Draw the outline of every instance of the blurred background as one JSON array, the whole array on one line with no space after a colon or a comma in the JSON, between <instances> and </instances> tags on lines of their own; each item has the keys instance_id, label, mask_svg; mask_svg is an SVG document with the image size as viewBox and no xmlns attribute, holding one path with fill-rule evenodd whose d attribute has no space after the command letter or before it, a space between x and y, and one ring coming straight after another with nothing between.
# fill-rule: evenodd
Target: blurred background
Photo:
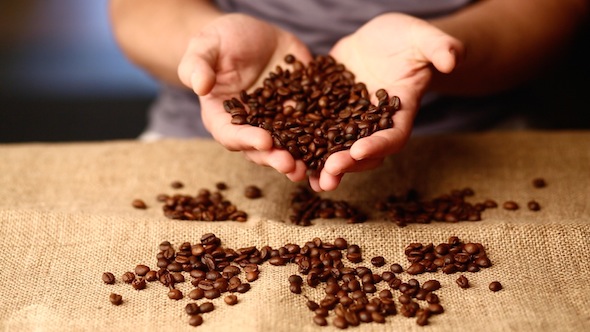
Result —
<instances>
[{"instance_id":1,"label":"blurred background","mask_svg":"<svg viewBox=\"0 0 590 332\"><path fill-rule=\"evenodd\" d=\"M153 79L127 61L114 41L109 25L107 0L16 0L0 2L0 142L65 141L91 141L135 138L141 133L146 123L146 111L157 92L157 84ZM550 68L538 79L515 91L490 98L480 98L460 101L463 107L476 107L483 104L504 109L518 115L504 125L506 129L590 129L590 110L587 99L590 73L589 30L587 26L577 37L573 48L567 51L564 58L555 68Z\"/></svg>"}]
</instances>

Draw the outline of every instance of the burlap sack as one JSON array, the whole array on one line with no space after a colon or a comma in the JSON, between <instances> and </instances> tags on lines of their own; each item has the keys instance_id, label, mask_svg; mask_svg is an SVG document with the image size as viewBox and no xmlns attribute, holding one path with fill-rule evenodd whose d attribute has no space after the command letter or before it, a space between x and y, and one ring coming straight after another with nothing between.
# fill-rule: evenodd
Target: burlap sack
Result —
<instances>
[{"instance_id":1,"label":"burlap sack","mask_svg":"<svg viewBox=\"0 0 590 332\"><path fill-rule=\"evenodd\" d=\"M321 288L304 287L302 296L289 293L287 277L296 272L296 266L276 267L265 264L249 292L239 295L239 304L230 308L221 298L213 300L218 309L204 315L205 323L197 328L189 326L184 307L190 300L168 300L165 287L153 282L140 292L121 282L120 276L142 262L154 268L158 244L166 239L175 244L198 241L203 233L214 232L227 247L238 248L251 245L277 247L290 242L302 244L317 236L329 242L340 236L363 247L366 267L370 258L380 254L388 260L385 268L372 268L379 273L395 262L408 266L402 250L409 242L441 243L454 234L463 240L483 243L494 265L477 273L466 273L473 287L462 290L454 283L459 274L425 274L415 277L421 282L432 278L441 281L440 298L446 313L431 318L429 326L419 327L414 320L398 315L386 318L386 324L363 324L352 331L590 331L590 180L590 132L533 133L525 132L414 138L403 152L388 159L382 169L346 176L339 190L321 195L329 198L344 199L370 213L370 220L362 224L348 225L342 220L315 220L313 226L302 228L288 222L289 193L297 186L272 170L251 164L236 153L228 152L212 141L115 142L66 144L29 144L0 146L0 232L2 236L0 262L0 326L7 331L157 331L161 330L250 331L334 331L334 327L319 328L312 323L312 314L305 306L307 299L321 299ZM516 200L523 208L516 211L486 210L480 222L413 224L401 229L372 209L374 201L413 188L429 198L463 187L472 187L477 194L469 200ZM194 222L165 219L155 198L158 193L194 193L201 188L212 188L219 180L229 184L225 196L250 215L247 222ZM243 189L253 183L264 190L264 197L253 201L243 198ZM104 271L111 271L118 277L116 285L105 285L100 278ZM112 291L123 295L124 303L116 308L107 299ZM142 197L150 207L146 210L133 209L129 202ZM534 213L523 206L532 198L541 204L542 210ZM499 279L505 288L495 294L488 289L489 282ZM530 182L537 177L545 178L549 186L536 190ZM186 188L173 191L169 183L181 179ZM187 282L179 287L187 292L192 286Z\"/></svg>"}]
</instances>

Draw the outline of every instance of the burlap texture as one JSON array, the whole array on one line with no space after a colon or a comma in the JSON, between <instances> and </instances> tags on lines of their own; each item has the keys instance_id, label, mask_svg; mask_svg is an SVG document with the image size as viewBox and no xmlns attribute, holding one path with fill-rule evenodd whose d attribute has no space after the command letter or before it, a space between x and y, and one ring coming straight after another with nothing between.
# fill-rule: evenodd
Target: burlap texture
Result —
<instances>
[{"instance_id":1,"label":"burlap texture","mask_svg":"<svg viewBox=\"0 0 590 332\"><path fill-rule=\"evenodd\" d=\"M395 261L407 266L402 249L410 242L441 243L453 234L464 240L483 243L494 265L478 273L466 273L473 287L461 290L454 281L460 275L426 274L416 277L420 281L437 278L443 284L438 293L446 313L433 317L425 328L400 315L388 317L386 324L363 324L352 331L590 331L590 132L513 132L413 138L403 152L388 159L381 169L347 176L338 190L321 196L346 200L372 213L369 222L347 226L343 220L315 220L313 226L303 228L287 223L289 196L295 185L269 168L259 167L209 141L116 142L63 144L29 144L0 146L0 291L0 327L7 331L150 331L154 330L257 331L334 331L333 327L319 328L313 324L311 312L305 307L306 297L320 299L321 290L304 287L303 295L290 294L287 279L297 268L262 265L260 279L252 283L251 292L239 295L239 304L229 308L221 298L213 300L218 309L204 316L206 322L198 328L189 327L184 309L189 298L174 302L166 297L166 289L158 283L149 283L147 289L138 292L120 281L120 276L141 262L154 267L158 244L166 239L177 245L185 241L196 242L205 232L214 232L228 247L303 244L316 236L328 241L340 236L363 247L366 267L371 256L383 255L388 263L379 272ZM374 201L413 187L428 198L468 186L476 190L471 202L491 198L499 202L514 200L523 206L533 198L543 206L541 211L495 209L484 211L482 222L437 223L399 228L371 210ZM229 184L225 196L250 215L246 223L173 221L165 218L155 197L159 193L194 193L201 188L212 188L219 180ZM243 189L253 183L264 190L264 198L253 200L243 198ZM116 308L107 301L111 291L123 294L124 304ZM104 271L112 271L118 278L116 285L105 285L100 278ZM146 210L134 210L129 203L135 198L143 198L150 207ZM505 289L495 294L486 288L492 280L502 281ZM544 177L549 185L543 189L533 188L531 182L534 177ZM169 183L179 179L187 185L178 191L170 188ZM189 282L180 288L189 291Z\"/></svg>"}]
</instances>

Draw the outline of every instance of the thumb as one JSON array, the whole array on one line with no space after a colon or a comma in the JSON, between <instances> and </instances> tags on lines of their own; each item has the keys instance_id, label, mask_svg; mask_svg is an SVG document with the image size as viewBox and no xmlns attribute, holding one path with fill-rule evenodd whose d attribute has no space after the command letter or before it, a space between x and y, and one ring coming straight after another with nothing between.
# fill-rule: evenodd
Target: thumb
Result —
<instances>
[{"instance_id":1,"label":"thumb","mask_svg":"<svg viewBox=\"0 0 590 332\"><path fill-rule=\"evenodd\" d=\"M193 90L198 95L202 96L208 94L214 87L216 79L215 69L219 60L219 52L220 42L219 35L212 32L202 31L196 36L192 38L186 51L182 58L178 68L178 75L182 83Z\"/></svg>"},{"instance_id":2,"label":"thumb","mask_svg":"<svg viewBox=\"0 0 590 332\"><path fill-rule=\"evenodd\" d=\"M464 48L462 43L458 39L454 38L435 28L431 28L435 31L428 31L423 37L419 39L418 47L421 53L428 61L432 63L437 70L443 73L451 73L462 59L464 54Z\"/></svg>"}]
</instances>

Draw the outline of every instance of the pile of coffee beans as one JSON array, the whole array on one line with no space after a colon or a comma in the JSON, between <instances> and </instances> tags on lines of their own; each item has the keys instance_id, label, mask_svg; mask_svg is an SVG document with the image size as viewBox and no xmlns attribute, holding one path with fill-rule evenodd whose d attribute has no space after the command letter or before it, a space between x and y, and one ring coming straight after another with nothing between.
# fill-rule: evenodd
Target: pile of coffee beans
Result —
<instances>
[{"instance_id":1,"label":"pile of coffee beans","mask_svg":"<svg viewBox=\"0 0 590 332\"><path fill-rule=\"evenodd\" d=\"M446 243L441 243L436 246L432 244L411 243L406 247L404 252L407 259L411 264L405 271L412 275L421 274L425 272L435 272L440 268L444 274L450 274L460 272L477 272L482 268L489 268L492 264L486 253L482 244L478 243L464 243L457 237L454 236L449 238Z\"/></svg>"},{"instance_id":2,"label":"pile of coffee beans","mask_svg":"<svg viewBox=\"0 0 590 332\"><path fill-rule=\"evenodd\" d=\"M255 246L233 249L221 245L221 240L212 233L203 234L198 244L184 242L176 249L167 241L161 242L156 259L157 270L142 264L137 265L133 272L125 272L120 279L139 291L147 288L147 282L158 282L168 290L167 297L172 300L181 300L186 296L176 285L185 282L185 274L190 275L193 288L187 295L192 301L186 304L185 311L189 317L188 324L197 327L204 322L203 315L216 309L213 300L227 293L222 301L231 306L238 303L238 294L250 291L250 283L258 279L261 265L266 261L273 266L297 265L297 273L288 277L289 291L294 294L303 294L303 287L323 288L324 298L313 300L306 295L306 305L313 314L313 322L320 326L332 325L341 329L357 326L363 323L384 323L386 318L398 312L396 302L399 302L399 312L404 317L415 317L418 325L427 325L431 317L445 312L435 291L441 288L441 283L433 279L421 283L413 278L403 281L400 276L404 271L400 264L395 263L379 272L358 264L364 260L360 246L348 243L346 239L339 237L330 243L316 237L302 245L290 243L276 249L266 246L259 249ZM409 244L406 249L406 255L413 264L427 261L431 255L441 255L437 258L463 260L463 253L469 253L477 261L485 255L483 245L476 243L465 243L454 236L438 246ZM381 268L387 263L383 256L375 256L369 259L374 268ZM116 278L110 271L102 274L102 281L106 284L115 284ZM109 302L119 306L123 301L121 294L110 293ZM463 275L456 281L460 288L469 288L468 280ZM489 289L495 292L502 289L502 285L495 281L489 284ZM405 273L413 274L411 265ZM476 273L479 269L466 270ZM400 293L396 300L394 292ZM378 285L383 282L387 287ZM427 269L431 273L437 270Z\"/></svg>"},{"instance_id":3,"label":"pile of coffee beans","mask_svg":"<svg viewBox=\"0 0 590 332\"><path fill-rule=\"evenodd\" d=\"M292 223L302 226L310 226L312 219L321 218L325 219L340 218L347 219L347 223L361 223L367 220L367 216L347 202L342 200L336 201L326 198L321 198L314 192L308 188L303 186L298 186L295 191L291 193L290 208L291 214L289 218Z\"/></svg>"},{"instance_id":4,"label":"pile of coffee beans","mask_svg":"<svg viewBox=\"0 0 590 332\"><path fill-rule=\"evenodd\" d=\"M200 189L195 196L184 194L161 194L157 195L156 199L163 204L163 214L170 219L200 221L224 221L229 220L242 222L247 221L247 213L239 209L230 201L225 198L221 192L229 187L223 182L219 182L215 184L218 191L211 191L205 188ZM250 185L245 188L244 195L246 198L253 199L262 197L262 190L254 185ZM142 199L133 199L132 206L137 209L147 209L147 204ZM179 181L173 181L170 186L174 189L179 189L184 188L184 184Z\"/></svg>"},{"instance_id":5,"label":"pile of coffee beans","mask_svg":"<svg viewBox=\"0 0 590 332\"><path fill-rule=\"evenodd\" d=\"M318 170L322 168L329 155L338 151L349 149L356 140L370 135L377 131L393 127L392 117L400 107L400 99L396 96L390 97L384 89L376 90L377 105L372 104L365 84L355 82L355 76L342 65L329 56L318 55L306 66L291 55L286 55L285 61L292 69L285 69L279 66L264 79L263 85L249 94L242 90L238 98L227 99L223 103L224 108L232 117L231 124L256 126L267 130L272 136L275 148L287 150L297 160L302 160L310 170Z\"/></svg>"},{"instance_id":6,"label":"pile of coffee beans","mask_svg":"<svg viewBox=\"0 0 590 332\"><path fill-rule=\"evenodd\" d=\"M391 195L384 201L377 202L375 208L380 211L386 212L389 220L401 227L405 226L410 223L418 223L425 224L435 221L448 222L471 221L481 221L481 214L485 209L498 207L498 205L495 201L491 200L473 204L466 201L466 197L474 196L474 191L470 188L466 188L461 190L453 190L448 194L444 194L430 200L422 200L419 196L417 191L412 189L404 195L399 196Z\"/></svg>"}]
</instances>

